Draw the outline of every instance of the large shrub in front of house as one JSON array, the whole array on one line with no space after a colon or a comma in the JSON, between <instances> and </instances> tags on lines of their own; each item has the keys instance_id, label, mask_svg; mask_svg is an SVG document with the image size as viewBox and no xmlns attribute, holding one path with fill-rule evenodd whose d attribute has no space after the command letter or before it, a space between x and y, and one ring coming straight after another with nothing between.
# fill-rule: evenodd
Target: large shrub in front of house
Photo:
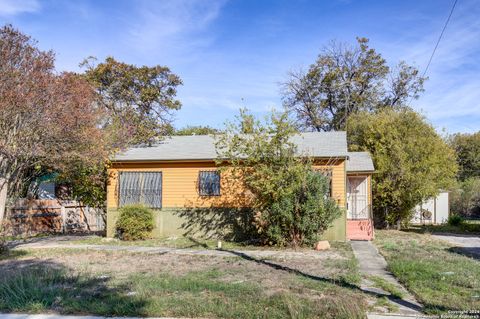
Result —
<instances>
[{"instance_id":1,"label":"large shrub in front of house","mask_svg":"<svg viewBox=\"0 0 480 319\"><path fill-rule=\"evenodd\" d=\"M329 227L335 219L341 215L341 210L333 199L329 195L329 180L322 175L307 168L302 174L294 174L289 182L291 182L290 191L284 194L274 201L260 213L259 218L264 226L264 234L269 243L285 246L286 245L312 245L320 239L321 233Z\"/></svg>"},{"instance_id":2,"label":"large shrub in front of house","mask_svg":"<svg viewBox=\"0 0 480 319\"><path fill-rule=\"evenodd\" d=\"M146 239L151 237L151 233L154 228L154 219L152 210L148 208L141 205L128 205L121 208L119 217L116 223L116 228L117 236L122 240L139 240Z\"/></svg>"},{"instance_id":3,"label":"large shrub in front of house","mask_svg":"<svg viewBox=\"0 0 480 319\"><path fill-rule=\"evenodd\" d=\"M313 170L312 163L307 155L298 157L296 146L291 142L291 137L298 132L286 113L280 114L273 112L267 121L261 122L245 111L241 110L236 122L228 124L224 134L218 136L216 148L220 158L228 158L229 161L225 168L232 177L243 183L245 189L251 194L253 213L251 224L255 227L254 237L265 244L284 246L297 246L313 244L341 213L334 200L330 198L329 189L329 181L320 173Z\"/></svg>"}]
</instances>

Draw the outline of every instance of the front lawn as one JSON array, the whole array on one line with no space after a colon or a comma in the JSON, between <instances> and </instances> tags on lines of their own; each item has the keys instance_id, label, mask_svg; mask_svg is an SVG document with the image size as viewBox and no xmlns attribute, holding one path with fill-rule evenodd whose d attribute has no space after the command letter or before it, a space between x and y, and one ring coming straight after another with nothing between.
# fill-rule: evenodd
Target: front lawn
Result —
<instances>
[{"instance_id":1,"label":"front lawn","mask_svg":"<svg viewBox=\"0 0 480 319\"><path fill-rule=\"evenodd\" d=\"M78 238L74 238L67 243L74 244L107 245L120 246L132 246L155 247L165 247L183 249L217 249L217 240L211 239L206 239L180 236L176 237L166 237L142 240L129 241L125 241L114 238L107 238L99 236L84 236L86 237L79 236ZM267 249L271 250L277 247L269 247L229 241L222 241L222 248L227 249L246 249L250 250ZM279 248L282 250L285 248Z\"/></svg>"},{"instance_id":2,"label":"front lawn","mask_svg":"<svg viewBox=\"0 0 480 319\"><path fill-rule=\"evenodd\" d=\"M0 260L0 310L4 312L52 312L64 314L90 314L110 316L167 316L231 318L364 318L369 305L378 304L376 297L361 292L357 287L360 278L355 260L347 243L338 248L323 252L308 251L302 258L274 258L264 259L250 258L241 253L232 253L232 258L209 255L186 255L171 253L136 253L121 251L98 251L83 249L43 249L23 251L15 250Z\"/></svg>"},{"instance_id":3,"label":"front lawn","mask_svg":"<svg viewBox=\"0 0 480 319\"><path fill-rule=\"evenodd\" d=\"M59 241L59 243L78 245L84 244L89 245L114 246L126 246L149 247L164 247L182 249L202 249L210 250L217 249L217 240L200 238L179 236L177 237L165 237L152 239L129 241L125 241L114 238L107 238L99 236L79 236L66 241ZM310 251L313 249L308 247L289 248L273 246L255 245L247 243L228 241L221 240L222 249L233 250L265 250L288 251ZM335 249L339 251L349 250L348 245L340 242L330 242L331 246ZM55 241L55 237L52 237L52 241Z\"/></svg>"},{"instance_id":4,"label":"front lawn","mask_svg":"<svg viewBox=\"0 0 480 319\"><path fill-rule=\"evenodd\" d=\"M480 261L460 254L447 243L433 238L428 234L420 234L412 232L405 232L390 230L377 230L375 243L386 259L390 270L419 300L424 306L427 313L436 314L446 312L450 310L471 310L480 309Z\"/></svg>"}]
</instances>

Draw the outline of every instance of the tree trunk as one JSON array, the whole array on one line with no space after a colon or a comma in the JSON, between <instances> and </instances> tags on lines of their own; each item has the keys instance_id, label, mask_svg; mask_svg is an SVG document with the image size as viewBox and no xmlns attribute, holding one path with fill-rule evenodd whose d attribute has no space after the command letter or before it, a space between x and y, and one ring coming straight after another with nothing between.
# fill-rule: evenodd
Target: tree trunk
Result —
<instances>
[{"instance_id":1,"label":"tree trunk","mask_svg":"<svg viewBox=\"0 0 480 319\"><path fill-rule=\"evenodd\" d=\"M0 178L0 225L4 218L6 208L7 194L7 190L8 184L5 178Z\"/></svg>"},{"instance_id":2,"label":"tree trunk","mask_svg":"<svg viewBox=\"0 0 480 319\"><path fill-rule=\"evenodd\" d=\"M397 220L397 230L400 231L401 229L401 220L399 220L401 219Z\"/></svg>"}]
</instances>

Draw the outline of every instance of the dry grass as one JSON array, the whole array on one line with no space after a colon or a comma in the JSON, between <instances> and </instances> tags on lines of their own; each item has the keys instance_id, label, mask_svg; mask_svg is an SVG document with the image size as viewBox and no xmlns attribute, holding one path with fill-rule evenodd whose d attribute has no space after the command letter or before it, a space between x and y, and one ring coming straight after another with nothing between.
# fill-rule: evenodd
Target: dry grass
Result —
<instances>
[{"instance_id":1,"label":"dry grass","mask_svg":"<svg viewBox=\"0 0 480 319\"><path fill-rule=\"evenodd\" d=\"M425 307L426 311L433 314L444 313L453 310L480 309L480 261L462 254L459 250L454 248L448 243L434 238L428 234L420 234L412 232L390 231L376 231L376 244L386 259L390 270L417 298Z\"/></svg>"},{"instance_id":2,"label":"dry grass","mask_svg":"<svg viewBox=\"0 0 480 319\"><path fill-rule=\"evenodd\" d=\"M228 257L193 255L134 253L122 251L97 251L80 249L39 249L22 253L18 251L0 261L0 273L7 275L0 282L0 308L6 311L20 311L37 312L52 311L62 313L86 313L103 315L158 316L182 316L234 318L363 318L370 304L375 303L374 298L363 293L355 286L359 278L356 264L348 245L340 245L329 252L318 252L322 257L285 258L255 259L241 254Z\"/></svg>"}]
</instances>

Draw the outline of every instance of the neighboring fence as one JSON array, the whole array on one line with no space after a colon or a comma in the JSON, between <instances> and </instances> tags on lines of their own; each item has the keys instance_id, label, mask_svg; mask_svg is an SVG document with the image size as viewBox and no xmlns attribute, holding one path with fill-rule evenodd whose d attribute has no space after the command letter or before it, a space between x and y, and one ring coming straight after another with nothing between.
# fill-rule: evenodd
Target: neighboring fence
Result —
<instances>
[{"instance_id":1,"label":"neighboring fence","mask_svg":"<svg viewBox=\"0 0 480 319\"><path fill-rule=\"evenodd\" d=\"M105 223L102 215L99 210L83 205L76 201L63 201L55 199L49 200L38 200L22 199L17 201L14 205L7 210L7 214L5 219L7 233L14 236L20 235L27 236L32 236L43 233L76 233L103 232L105 228Z\"/></svg>"}]
</instances>

